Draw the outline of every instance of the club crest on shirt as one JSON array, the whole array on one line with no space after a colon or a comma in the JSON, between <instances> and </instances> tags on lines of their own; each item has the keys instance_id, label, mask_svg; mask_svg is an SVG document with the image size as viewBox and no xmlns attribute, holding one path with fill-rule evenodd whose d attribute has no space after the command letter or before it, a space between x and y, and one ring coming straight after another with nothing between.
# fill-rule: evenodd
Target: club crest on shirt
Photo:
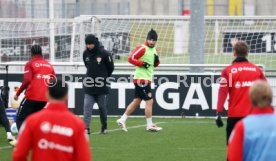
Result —
<instances>
[{"instance_id":1,"label":"club crest on shirt","mask_svg":"<svg viewBox=\"0 0 276 161\"><path fill-rule=\"evenodd\" d=\"M102 59L101 57L97 57L96 59L98 63L99 65Z\"/></svg>"}]
</instances>

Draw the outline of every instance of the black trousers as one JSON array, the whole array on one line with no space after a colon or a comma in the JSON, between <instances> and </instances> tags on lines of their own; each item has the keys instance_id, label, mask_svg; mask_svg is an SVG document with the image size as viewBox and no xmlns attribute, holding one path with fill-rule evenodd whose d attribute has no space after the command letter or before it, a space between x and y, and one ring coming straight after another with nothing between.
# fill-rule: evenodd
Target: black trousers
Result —
<instances>
[{"instance_id":1,"label":"black trousers","mask_svg":"<svg viewBox=\"0 0 276 161\"><path fill-rule=\"evenodd\" d=\"M237 122L241 120L242 119L244 118L242 117L228 117L227 119L226 134L227 135L226 140L228 145L228 141L230 137L231 133Z\"/></svg>"},{"instance_id":2,"label":"black trousers","mask_svg":"<svg viewBox=\"0 0 276 161\"><path fill-rule=\"evenodd\" d=\"M1 99L0 100L0 121L3 125L5 129L6 132L11 132L10 127L10 125L7 117L6 114L4 105Z\"/></svg>"},{"instance_id":3,"label":"black trousers","mask_svg":"<svg viewBox=\"0 0 276 161\"><path fill-rule=\"evenodd\" d=\"M101 127L102 131L106 129L107 129L107 121L108 103L108 95L104 94L100 95L93 95L85 94L84 99L84 105L83 109L84 109L83 113L84 115L84 119L86 126L87 129L90 129L90 125L92 112L92 109L95 103L97 103L99 107L99 111L102 128Z\"/></svg>"},{"instance_id":4,"label":"black trousers","mask_svg":"<svg viewBox=\"0 0 276 161\"><path fill-rule=\"evenodd\" d=\"M24 98L21 103L18 110L16 118L16 124L19 131L20 129L22 124L27 117L32 114L43 109L47 102L39 101L29 100Z\"/></svg>"}]
</instances>

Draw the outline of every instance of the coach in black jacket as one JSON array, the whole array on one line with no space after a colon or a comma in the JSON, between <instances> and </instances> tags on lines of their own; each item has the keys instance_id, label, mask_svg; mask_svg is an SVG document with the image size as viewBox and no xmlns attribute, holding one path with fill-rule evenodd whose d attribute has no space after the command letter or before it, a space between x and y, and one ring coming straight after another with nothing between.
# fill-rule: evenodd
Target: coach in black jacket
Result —
<instances>
[{"instance_id":1,"label":"coach in black jacket","mask_svg":"<svg viewBox=\"0 0 276 161\"><path fill-rule=\"evenodd\" d=\"M102 134L107 134L107 94L109 93L109 89L107 85L106 79L111 76L114 69L114 65L112 57L110 53L104 49L104 47L100 45L98 38L91 34L85 37L86 49L83 53L83 60L85 65L87 69L86 76L83 81L84 91L85 91L84 102L84 119L86 126L87 134L90 134L90 125L92 110L94 103L97 103L99 107L100 117L102 126L101 131Z\"/></svg>"}]
</instances>

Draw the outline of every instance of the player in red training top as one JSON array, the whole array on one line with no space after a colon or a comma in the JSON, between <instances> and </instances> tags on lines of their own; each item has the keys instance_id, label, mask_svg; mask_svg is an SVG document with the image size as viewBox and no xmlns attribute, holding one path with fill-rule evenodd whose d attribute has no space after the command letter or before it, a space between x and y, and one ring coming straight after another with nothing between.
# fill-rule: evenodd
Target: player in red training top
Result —
<instances>
[{"instance_id":1,"label":"player in red training top","mask_svg":"<svg viewBox=\"0 0 276 161\"><path fill-rule=\"evenodd\" d=\"M44 109L28 117L23 124L19 133L18 142L14 149L13 156L13 161L27 161L29 151L32 150L31 159L33 161L88 161L92 160L87 136L85 133L85 127L84 122L69 111L66 105L66 101L68 98L68 85L60 80L58 80L49 86L48 95L48 103Z\"/></svg>"},{"instance_id":2,"label":"player in red training top","mask_svg":"<svg viewBox=\"0 0 276 161\"><path fill-rule=\"evenodd\" d=\"M216 123L218 127L222 127L223 123L221 119L221 113L223 112L224 104L226 100L228 94L229 94L229 98L228 115L226 131L227 135L227 142L232 130L237 122L249 114L251 109L251 102L249 96L249 89L255 80L261 79L266 80L266 79L261 69L247 60L248 52L248 46L246 42L242 41L237 41L232 43L234 47L234 53L235 59L232 64L224 69L221 74L221 78L218 96L217 111L217 116Z\"/></svg>"},{"instance_id":3,"label":"player in red training top","mask_svg":"<svg viewBox=\"0 0 276 161\"><path fill-rule=\"evenodd\" d=\"M42 56L42 50L40 46L38 45L33 45L31 48L31 53L32 59L25 65L23 82L21 86L17 92L14 97L15 100L18 100L19 95L26 89L26 93L25 97L22 101L18 110L17 114L16 123L18 130L19 130L23 122L29 115L42 109L46 105L47 101L46 95L48 86L49 79L55 77L55 74L54 69L51 64L45 60Z\"/></svg>"}]
</instances>

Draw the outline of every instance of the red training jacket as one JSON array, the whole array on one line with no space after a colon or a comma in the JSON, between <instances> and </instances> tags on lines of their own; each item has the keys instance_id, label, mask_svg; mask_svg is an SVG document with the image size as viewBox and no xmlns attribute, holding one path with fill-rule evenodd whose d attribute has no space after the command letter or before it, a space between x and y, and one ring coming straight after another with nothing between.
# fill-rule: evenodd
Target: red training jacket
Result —
<instances>
[{"instance_id":1,"label":"red training jacket","mask_svg":"<svg viewBox=\"0 0 276 161\"><path fill-rule=\"evenodd\" d=\"M138 59L140 58L145 54L146 50L144 46L138 46L130 55L128 59L129 63L133 64L132 65L141 67L143 65L143 61ZM140 83L147 83L150 81L146 80L138 80L134 79L133 82L135 83L139 82ZM157 67L160 63L160 61L154 63L154 67ZM147 42L143 43L147 46L148 46L148 43Z\"/></svg>"},{"instance_id":2,"label":"red training jacket","mask_svg":"<svg viewBox=\"0 0 276 161\"><path fill-rule=\"evenodd\" d=\"M45 60L42 56L38 55L32 58L28 63L26 63L24 71L24 76L22 84L16 94L18 97L26 88L26 93L25 98L29 100L40 101L42 101L47 102L46 93L48 89L48 85L47 85L50 78L55 77L55 74L54 69L51 64Z\"/></svg>"},{"instance_id":3,"label":"red training jacket","mask_svg":"<svg viewBox=\"0 0 276 161\"><path fill-rule=\"evenodd\" d=\"M248 62L246 58L239 57L235 59L235 60L232 64L224 69L221 74L221 78L218 96L217 111L218 112L222 112L223 110L224 104L228 94L229 94L229 96L228 117L243 117L247 116L250 112L251 106L252 108L251 103L249 96L249 89L253 82L259 79L261 79L266 80L266 79L263 73L260 68L253 64L249 62Z\"/></svg>"},{"instance_id":4,"label":"red training jacket","mask_svg":"<svg viewBox=\"0 0 276 161\"><path fill-rule=\"evenodd\" d=\"M88 139L85 133L85 126L82 120L78 118L71 113L68 109L65 103L61 102L57 102L53 103L48 103L44 109L28 117L21 127L19 134L18 142L13 152L13 161L27 161L28 156L28 152L32 149L32 161L88 161L92 160L91 157Z\"/></svg>"}]
</instances>

